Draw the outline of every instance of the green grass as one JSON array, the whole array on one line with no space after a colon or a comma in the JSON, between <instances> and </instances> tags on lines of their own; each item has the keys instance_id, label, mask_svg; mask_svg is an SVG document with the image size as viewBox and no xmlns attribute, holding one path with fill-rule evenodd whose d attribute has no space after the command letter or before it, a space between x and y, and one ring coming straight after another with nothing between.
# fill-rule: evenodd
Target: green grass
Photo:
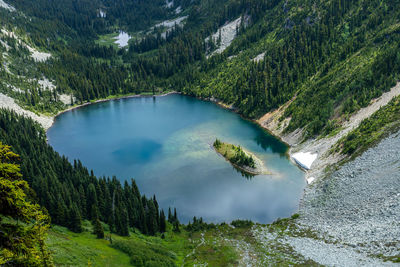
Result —
<instances>
[{"instance_id":1,"label":"green grass","mask_svg":"<svg viewBox=\"0 0 400 267\"><path fill-rule=\"evenodd\" d=\"M188 233L184 231L180 233L172 233L172 226L169 225L169 230L162 239L161 235L155 236L146 236L136 232L131 232L129 237L123 237L113 234L111 235L113 243L111 244L108 238L110 234L107 230L105 233L106 239L98 239L92 233L92 225L88 222L84 222L84 232L80 233L75 233L70 231L64 227L54 225L48 234L47 245L53 254L54 263L58 266L88 266L89 263L93 266L132 266L132 259L142 259L149 262L153 259L157 259L161 262L171 262L175 265L180 266L184 258L193 249L194 245L188 238Z\"/></svg>"},{"instance_id":2,"label":"green grass","mask_svg":"<svg viewBox=\"0 0 400 267\"><path fill-rule=\"evenodd\" d=\"M131 266L129 256L124 253L109 246L109 241L102 239L96 239L95 235L94 235L89 232L85 232L77 234L70 231L63 227L57 226L53 226L53 227L48 234L47 244L50 250L53 254L53 259L56 266L87 266L90 264L93 266ZM122 239L122 237L112 236L117 240Z\"/></svg>"},{"instance_id":3,"label":"green grass","mask_svg":"<svg viewBox=\"0 0 400 267\"><path fill-rule=\"evenodd\" d=\"M79 234L71 232L64 227L54 226L49 232L47 242L48 247L53 253L54 262L56 266L160 266L191 266L205 264L212 267L237 266L240 262L242 253L246 250L252 258L261 265L266 259L272 263L278 263L285 266L304 263L315 265L313 261L308 261L298 254L290 247L276 240L272 240L267 244L261 244L253 235L252 228L265 227L271 232L275 232L278 236L289 235L316 238L312 232L296 229L293 220L299 216L295 214L293 218L281 219L270 225L256 225L242 221L238 227L233 227L227 224L221 224L203 231L188 232L182 224L180 233L172 232L172 225L168 224L167 231L164 235L148 236L132 231L129 237L123 237L112 234L112 244L106 239L96 239L95 235L91 234L92 228L91 224L86 221L83 226L84 232ZM108 228L105 226L107 238L109 235Z\"/></svg>"},{"instance_id":4,"label":"green grass","mask_svg":"<svg viewBox=\"0 0 400 267\"><path fill-rule=\"evenodd\" d=\"M99 36L99 38L100 39L96 40L96 44L106 46L113 46L114 48L118 48L118 46L115 42L119 33L117 32L113 33L112 33Z\"/></svg>"},{"instance_id":5,"label":"green grass","mask_svg":"<svg viewBox=\"0 0 400 267\"><path fill-rule=\"evenodd\" d=\"M140 266L142 262L146 266L185 266L192 266L196 263L208 263L208 266L227 266L236 265L238 258L238 254L232 244L224 242L215 242L219 232L229 233L226 231L238 231L242 233L243 229L234 230L225 225L218 229L210 230L204 232L205 243L201 245L201 232L191 233L183 230L179 233L172 232L172 226L168 224L168 230L162 239L160 234L157 236L148 236L135 232L131 232L129 237L123 237L112 234L113 243L105 239L96 239L95 235L91 234L92 227L88 221L84 226L84 232L80 233L74 233L63 227L54 225L48 234L47 245L52 253L53 259L56 266ZM106 231L105 236L109 237L109 232ZM196 253L191 254L194 248Z\"/></svg>"}]
</instances>

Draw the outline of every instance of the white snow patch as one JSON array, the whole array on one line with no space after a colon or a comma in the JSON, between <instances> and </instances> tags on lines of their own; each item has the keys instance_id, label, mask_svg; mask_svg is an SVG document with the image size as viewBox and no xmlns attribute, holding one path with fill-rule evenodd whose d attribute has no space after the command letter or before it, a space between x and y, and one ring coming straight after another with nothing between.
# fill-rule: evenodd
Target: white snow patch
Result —
<instances>
[{"instance_id":1,"label":"white snow patch","mask_svg":"<svg viewBox=\"0 0 400 267\"><path fill-rule=\"evenodd\" d=\"M311 177L307 178L307 184L311 184L315 179L314 177Z\"/></svg>"},{"instance_id":2,"label":"white snow patch","mask_svg":"<svg viewBox=\"0 0 400 267\"><path fill-rule=\"evenodd\" d=\"M220 46L214 51L210 54L206 56L209 57L217 53L222 53L232 42L235 38L237 29L240 25L241 21L241 17L240 17L235 20L231 22L226 24L220 28L213 35L206 38L204 42L208 42L211 37L214 42L216 42L219 38L221 32L221 39Z\"/></svg>"},{"instance_id":3,"label":"white snow patch","mask_svg":"<svg viewBox=\"0 0 400 267\"><path fill-rule=\"evenodd\" d=\"M257 62L258 62L264 59L265 53L266 52L262 53L258 55L254 58L253 57L252 61Z\"/></svg>"},{"instance_id":4,"label":"white snow patch","mask_svg":"<svg viewBox=\"0 0 400 267\"><path fill-rule=\"evenodd\" d=\"M48 116L40 115L40 116L30 111L25 110L21 108L18 104L15 103L14 99L5 95L1 93L0 94L0 108L4 108L15 111L17 114L26 116L31 118L36 121L42 125L44 129L46 129L50 128L53 122L53 118Z\"/></svg>"},{"instance_id":5,"label":"white snow patch","mask_svg":"<svg viewBox=\"0 0 400 267\"><path fill-rule=\"evenodd\" d=\"M0 7L4 8L10 11L15 11L15 8L12 6L6 3L2 0L0 0Z\"/></svg>"},{"instance_id":6,"label":"white snow patch","mask_svg":"<svg viewBox=\"0 0 400 267\"><path fill-rule=\"evenodd\" d=\"M106 18L106 12L100 9L99 12L98 16L101 18Z\"/></svg>"},{"instance_id":7,"label":"white snow patch","mask_svg":"<svg viewBox=\"0 0 400 267\"><path fill-rule=\"evenodd\" d=\"M116 43L121 48L128 46L128 43L131 38L131 36L125 32L124 31L120 31L119 35L116 38L115 44Z\"/></svg>"},{"instance_id":8,"label":"white snow patch","mask_svg":"<svg viewBox=\"0 0 400 267\"><path fill-rule=\"evenodd\" d=\"M299 152L294 154L293 153L292 157L295 162L305 169L308 170L310 169L312 164L316 159L318 155L316 152L315 154L308 152Z\"/></svg>"}]
</instances>

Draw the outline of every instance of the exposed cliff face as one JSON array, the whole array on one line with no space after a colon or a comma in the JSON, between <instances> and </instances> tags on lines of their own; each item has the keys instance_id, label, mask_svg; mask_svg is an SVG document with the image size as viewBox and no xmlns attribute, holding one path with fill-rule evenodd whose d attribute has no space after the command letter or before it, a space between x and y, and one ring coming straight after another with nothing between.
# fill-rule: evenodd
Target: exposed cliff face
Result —
<instances>
[{"instance_id":1,"label":"exposed cliff face","mask_svg":"<svg viewBox=\"0 0 400 267\"><path fill-rule=\"evenodd\" d=\"M309 181L324 177L325 169L341 161L345 157L342 155L334 153L331 150L340 139L359 126L364 119L368 118L382 107L386 105L395 97L400 95L400 82L398 84L378 98L371 101L370 105L361 109L350 117L348 120L343 122L339 131L332 135L306 140L304 140L302 128L293 132L287 133L283 132L289 123L290 117L280 121L280 119L283 115L286 108L294 99L288 102L277 110L268 113L258 120L259 123L274 134L280 137L284 142L288 143L291 147L289 152L292 157L296 152L316 154L318 155L314 162L312 162L311 166L306 172L306 179Z\"/></svg>"},{"instance_id":2,"label":"exposed cliff face","mask_svg":"<svg viewBox=\"0 0 400 267\"><path fill-rule=\"evenodd\" d=\"M291 156L298 152L303 153L318 154L317 158L306 172L306 178L309 183L314 182L306 188L299 209L300 216L286 232L284 236L267 234L269 227L254 230L255 237L265 246L269 246L272 241L288 246L304 258L328 266L391 266L400 259L400 245L399 241L400 231L400 131L396 132L365 152L354 160L339 166L345 156L331 151L340 139L358 127L363 120L369 118L382 107L388 105L393 98L400 95L400 82L394 87L380 97L371 101L370 105L353 114L348 120L343 122L339 131L334 135L307 140L303 140L303 130L299 129L290 133L284 133L285 129L289 123L290 118L280 120L291 100L276 111L266 114L258 122L291 146L290 151ZM328 167L331 171L326 173Z\"/></svg>"}]
</instances>

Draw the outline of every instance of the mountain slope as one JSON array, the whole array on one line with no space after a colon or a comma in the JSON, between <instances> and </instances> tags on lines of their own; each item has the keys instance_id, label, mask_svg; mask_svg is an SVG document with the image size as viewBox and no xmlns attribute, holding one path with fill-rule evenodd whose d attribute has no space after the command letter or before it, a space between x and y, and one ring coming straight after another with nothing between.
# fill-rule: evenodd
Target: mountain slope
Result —
<instances>
[{"instance_id":1,"label":"mountain slope","mask_svg":"<svg viewBox=\"0 0 400 267\"><path fill-rule=\"evenodd\" d=\"M144 93L155 94L170 90L218 102L259 123L291 145L290 154L298 152L318 154L305 176L311 184L306 190L300 208L300 218L279 220L273 225L248 227L230 240L234 231L227 225L216 230L204 229L196 233L196 241L180 251L194 250L187 254L188 264L214 262L227 251L223 263L243 265L267 263L349 265L358 263L376 265L398 262L398 187L396 173L398 156L396 152L399 126L400 24L400 4L394 1L360 0L355 1L329 0L267 1L263 0L157 1L118 0L76 1L68 0L61 3L50 1L0 0L0 107L11 108L40 122L45 129L50 125L55 114L72 106L117 96ZM126 202L131 188L106 179L97 179L78 163L72 166L48 147L41 129L31 121L1 110L1 140L13 145L23 158L22 170L38 197L38 202L47 207L54 223L66 225L71 216L93 219L92 207L86 203L86 196L91 194L108 195L113 192L125 199L120 201L117 219L129 217L130 227L134 226L145 232L150 230L135 219L144 215L138 202L146 206L146 216L155 218L156 200L136 197ZM110 38L123 29L132 37L126 48L119 49ZM100 220L116 226L107 206L100 205ZM119 225L118 233L127 234L127 227ZM328 252L336 258L320 258ZM372 231L365 230L365 225L370 225Z\"/></svg>"}]
</instances>

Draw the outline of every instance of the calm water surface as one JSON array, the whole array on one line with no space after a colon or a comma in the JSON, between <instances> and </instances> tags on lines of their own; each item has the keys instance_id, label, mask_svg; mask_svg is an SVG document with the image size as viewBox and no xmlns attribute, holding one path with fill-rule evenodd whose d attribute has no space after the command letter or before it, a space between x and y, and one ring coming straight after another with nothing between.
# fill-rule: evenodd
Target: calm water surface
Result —
<instances>
[{"instance_id":1,"label":"calm water surface","mask_svg":"<svg viewBox=\"0 0 400 267\"><path fill-rule=\"evenodd\" d=\"M93 169L96 175L103 176L116 175L121 181L135 179L141 192L151 197L155 193L161 207L166 209L170 206L176 207L181 221L186 222L194 216L202 217L209 222L230 221L234 219L250 219L263 223L269 223L279 217L289 216L297 210L302 191L305 185L304 174L288 160L285 154L287 147L255 124L245 120L236 114L221 108L212 103L178 95L170 95L165 97L149 98L132 98L99 103L67 112L57 117L54 125L47 133L50 144L60 153L65 155L71 160L79 158L88 168ZM257 155L271 171L273 175L259 175L247 180L211 148L215 138L234 144L238 144Z\"/></svg>"}]
</instances>

